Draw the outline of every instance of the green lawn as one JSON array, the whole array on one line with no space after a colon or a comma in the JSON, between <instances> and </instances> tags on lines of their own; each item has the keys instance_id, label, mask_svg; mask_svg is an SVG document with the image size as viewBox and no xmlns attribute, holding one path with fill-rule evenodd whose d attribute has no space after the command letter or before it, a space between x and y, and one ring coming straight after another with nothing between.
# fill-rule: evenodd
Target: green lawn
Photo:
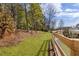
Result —
<instances>
[{"instance_id":1,"label":"green lawn","mask_svg":"<svg viewBox=\"0 0 79 59\"><path fill-rule=\"evenodd\" d=\"M41 32L35 36L29 36L24 39L25 40L21 42L15 46L7 47L0 47L0 56L44 56L48 55L48 43L51 38L51 34L47 32Z\"/></svg>"}]
</instances>

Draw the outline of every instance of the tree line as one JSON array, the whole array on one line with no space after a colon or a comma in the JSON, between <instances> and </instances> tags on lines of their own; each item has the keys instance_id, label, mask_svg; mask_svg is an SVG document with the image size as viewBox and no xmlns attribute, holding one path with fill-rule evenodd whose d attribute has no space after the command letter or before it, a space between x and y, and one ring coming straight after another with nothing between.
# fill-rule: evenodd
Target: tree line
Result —
<instances>
[{"instance_id":1,"label":"tree line","mask_svg":"<svg viewBox=\"0 0 79 59\"><path fill-rule=\"evenodd\" d=\"M24 3L20 4L22 3L17 4L19 3L14 4L14 3L9 4L7 3L3 3L5 4L0 4L0 37L3 37L5 33L13 33L18 29L29 31L29 30L40 31L48 31L50 28L50 23L52 23L52 25L53 25L57 22L55 20L51 22L51 19L53 17L52 13L53 15L55 13L54 8L53 10L50 6L48 9L48 12L46 14L50 15L48 16L50 17L46 18L45 14L43 12L41 7L39 3ZM47 18L49 20L46 20ZM51 27L53 28L55 26Z\"/></svg>"}]
</instances>

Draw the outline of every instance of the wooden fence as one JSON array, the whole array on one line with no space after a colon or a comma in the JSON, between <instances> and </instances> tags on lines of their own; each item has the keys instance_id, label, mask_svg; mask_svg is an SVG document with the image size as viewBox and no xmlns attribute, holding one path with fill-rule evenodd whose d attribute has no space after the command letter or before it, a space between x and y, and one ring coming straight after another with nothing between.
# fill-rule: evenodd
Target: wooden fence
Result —
<instances>
[{"instance_id":1,"label":"wooden fence","mask_svg":"<svg viewBox=\"0 0 79 59\"><path fill-rule=\"evenodd\" d=\"M66 37L63 35L59 33L55 32L53 32L53 36L54 40L53 38L54 43L53 43L55 50L54 48L55 54L55 55L60 56L66 56L67 55L63 49L62 48L60 44L59 43L60 40L62 42L67 46L70 48L70 53L69 51L71 57L72 56L79 56L79 39L74 39ZM65 47L64 49L66 49ZM56 40L56 38L57 38L57 39ZM59 41L58 41L58 40L59 40Z\"/></svg>"}]
</instances>

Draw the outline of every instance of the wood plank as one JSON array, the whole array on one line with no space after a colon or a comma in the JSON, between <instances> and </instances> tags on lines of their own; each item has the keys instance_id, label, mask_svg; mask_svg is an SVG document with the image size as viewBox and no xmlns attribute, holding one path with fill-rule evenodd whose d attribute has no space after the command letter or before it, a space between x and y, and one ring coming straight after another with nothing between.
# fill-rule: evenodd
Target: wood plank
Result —
<instances>
[{"instance_id":1,"label":"wood plank","mask_svg":"<svg viewBox=\"0 0 79 59\"><path fill-rule=\"evenodd\" d=\"M60 52L62 56L68 56L66 54L58 43L56 39L55 42L55 43L58 48L58 49Z\"/></svg>"},{"instance_id":2,"label":"wood plank","mask_svg":"<svg viewBox=\"0 0 79 59\"><path fill-rule=\"evenodd\" d=\"M53 33L54 36L56 37L65 44L72 49L73 42L72 39L66 37L62 35L57 33Z\"/></svg>"},{"instance_id":3,"label":"wood plank","mask_svg":"<svg viewBox=\"0 0 79 59\"><path fill-rule=\"evenodd\" d=\"M56 37L57 38L69 47L71 48L71 55L78 56L79 56L79 39L74 39L66 37L64 35L54 32L53 33L54 37ZM58 49L61 49L59 45L58 47L58 44L55 39L56 45L55 43L56 48L59 47ZM60 51L61 53L61 50Z\"/></svg>"}]
</instances>

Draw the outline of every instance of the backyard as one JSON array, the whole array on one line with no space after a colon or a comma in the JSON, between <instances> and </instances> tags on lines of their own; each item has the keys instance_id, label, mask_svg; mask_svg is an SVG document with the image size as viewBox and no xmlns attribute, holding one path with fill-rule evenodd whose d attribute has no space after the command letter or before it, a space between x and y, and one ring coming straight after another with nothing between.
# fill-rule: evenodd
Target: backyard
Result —
<instances>
[{"instance_id":1,"label":"backyard","mask_svg":"<svg viewBox=\"0 0 79 59\"><path fill-rule=\"evenodd\" d=\"M51 34L48 32L40 32L33 35L29 35L25 37L27 38L24 38L24 40L18 44L14 46L4 47L0 47L0 56L47 56L48 54L48 43L51 38Z\"/></svg>"}]
</instances>

